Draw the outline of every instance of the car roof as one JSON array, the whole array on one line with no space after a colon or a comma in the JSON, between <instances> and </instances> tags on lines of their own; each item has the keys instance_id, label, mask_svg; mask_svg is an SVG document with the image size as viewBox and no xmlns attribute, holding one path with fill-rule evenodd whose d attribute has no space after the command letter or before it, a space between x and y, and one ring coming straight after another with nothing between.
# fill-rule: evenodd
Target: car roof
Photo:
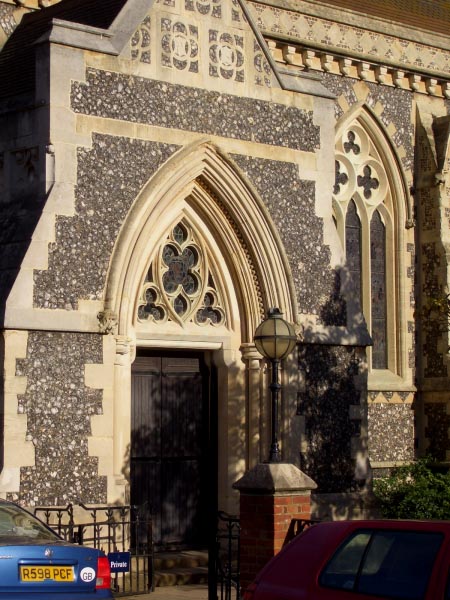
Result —
<instances>
[{"instance_id":1,"label":"car roof","mask_svg":"<svg viewBox=\"0 0 450 600\"><path fill-rule=\"evenodd\" d=\"M294 577L292 566L293 559L295 559L297 577L299 570L305 573L318 572L334 553L336 549L349 535L359 530L401 530L405 531L441 533L445 538L450 538L450 521L412 520L364 519L366 520L351 520L325 521L319 522L305 529L302 534L298 535L291 541L263 567L257 576L257 580L264 578Z\"/></svg>"},{"instance_id":2,"label":"car roof","mask_svg":"<svg viewBox=\"0 0 450 600\"><path fill-rule=\"evenodd\" d=\"M315 525L342 530L343 529L369 528L384 529L440 529L444 531L450 531L450 521L431 520L401 519L364 519L359 520L350 520L328 521L321 521Z\"/></svg>"}]
</instances>

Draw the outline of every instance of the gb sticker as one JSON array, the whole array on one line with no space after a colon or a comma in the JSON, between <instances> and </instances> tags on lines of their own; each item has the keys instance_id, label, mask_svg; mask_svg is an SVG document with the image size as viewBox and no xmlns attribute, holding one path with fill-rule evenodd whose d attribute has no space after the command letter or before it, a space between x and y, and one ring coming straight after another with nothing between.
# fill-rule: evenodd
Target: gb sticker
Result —
<instances>
[{"instance_id":1,"label":"gb sticker","mask_svg":"<svg viewBox=\"0 0 450 600\"><path fill-rule=\"evenodd\" d=\"M80 575L80 579L84 582L89 582L93 581L96 577L96 573L94 569L90 567L86 567L81 570Z\"/></svg>"}]
</instances>

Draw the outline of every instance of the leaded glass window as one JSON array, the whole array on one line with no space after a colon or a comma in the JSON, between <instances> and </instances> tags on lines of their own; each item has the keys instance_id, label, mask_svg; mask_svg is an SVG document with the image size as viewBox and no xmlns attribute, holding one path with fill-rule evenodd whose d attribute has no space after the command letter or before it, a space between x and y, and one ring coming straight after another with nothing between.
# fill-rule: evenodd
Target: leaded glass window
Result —
<instances>
[{"instance_id":1,"label":"leaded glass window","mask_svg":"<svg viewBox=\"0 0 450 600\"><path fill-rule=\"evenodd\" d=\"M148 268L137 312L137 321L160 324L172 321L181 324L191 322L201 326L217 326L226 324L225 313L221 295L216 283L216 279L209 261L207 251L201 240L187 222L181 221L174 226L160 245L158 252Z\"/></svg>"},{"instance_id":2,"label":"leaded glass window","mask_svg":"<svg viewBox=\"0 0 450 600\"><path fill-rule=\"evenodd\" d=\"M371 300L372 322L372 336L373 340L372 363L373 368L382 369L387 369L387 351L386 328L387 307L386 302L386 242L385 227L378 211L375 211L371 219L370 232L370 253L371 275Z\"/></svg>"},{"instance_id":3,"label":"leaded glass window","mask_svg":"<svg viewBox=\"0 0 450 600\"><path fill-rule=\"evenodd\" d=\"M342 130L337 141L335 163L335 182L333 190L335 220L338 230L342 235L348 272L353 284L354 293L361 307L374 344L369 351L372 369L389 369L391 365L395 365L395 360L389 361L394 355L389 348L389 318L394 324L395 304L395 296L393 286L388 277L388 248L392 248L389 256L394 257L393 246L393 238L387 235L387 224L391 225L390 229L392 233L393 213L393 206L389 182L382 159L375 145L360 122L354 121L350 126ZM395 270L391 266L390 273ZM388 311L388 305L393 309Z\"/></svg>"},{"instance_id":4,"label":"leaded glass window","mask_svg":"<svg viewBox=\"0 0 450 600\"><path fill-rule=\"evenodd\" d=\"M346 217L345 235L346 237L346 249L347 265L352 281L355 294L361 304L362 300L361 295L361 223L357 213L356 207L353 199L348 206Z\"/></svg>"}]
</instances>

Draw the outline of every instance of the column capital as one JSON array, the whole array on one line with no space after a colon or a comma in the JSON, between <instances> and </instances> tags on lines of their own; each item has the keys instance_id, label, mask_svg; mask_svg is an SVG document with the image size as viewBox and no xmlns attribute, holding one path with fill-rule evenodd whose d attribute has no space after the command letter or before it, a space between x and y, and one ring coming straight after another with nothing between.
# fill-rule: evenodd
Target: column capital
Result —
<instances>
[{"instance_id":1,"label":"column capital","mask_svg":"<svg viewBox=\"0 0 450 600\"><path fill-rule=\"evenodd\" d=\"M243 361L246 362L259 361L263 360L261 354L257 351L254 343L246 343L241 345L240 349Z\"/></svg>"}]
</instances>

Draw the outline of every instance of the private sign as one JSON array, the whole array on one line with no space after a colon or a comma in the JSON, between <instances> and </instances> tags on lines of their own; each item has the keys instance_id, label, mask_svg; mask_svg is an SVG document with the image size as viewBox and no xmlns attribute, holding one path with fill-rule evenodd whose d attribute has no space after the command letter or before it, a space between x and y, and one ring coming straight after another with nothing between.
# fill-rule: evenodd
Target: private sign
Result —
<instances>
[{"instance_id":1,"label":"private sign","mask_svg":"<svg viewBox=\"0 0 450 600\"><path fill-rule=\"evenodd\" d=\"M109 559L111 573L128 572L130 569L130 552L109 552L108 555L108 561Z\"/></svg>"}]
</instances>

